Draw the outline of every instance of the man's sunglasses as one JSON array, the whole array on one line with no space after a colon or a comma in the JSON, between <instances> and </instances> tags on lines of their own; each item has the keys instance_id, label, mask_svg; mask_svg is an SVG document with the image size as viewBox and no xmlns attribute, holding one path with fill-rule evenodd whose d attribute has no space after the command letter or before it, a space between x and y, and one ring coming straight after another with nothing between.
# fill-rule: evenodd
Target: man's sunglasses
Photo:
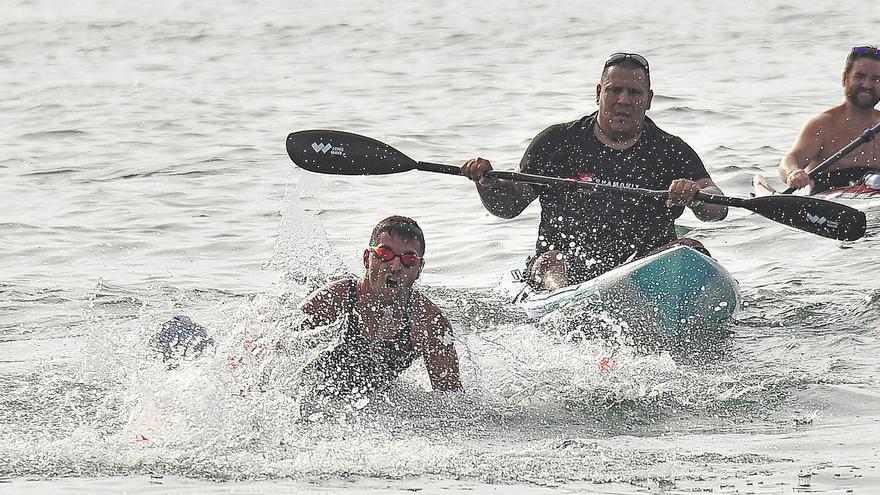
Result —
<instances>
[{"instance_id":1,"label":"man's sunglasses","mask_svg":"<svg viewBox=\"0 0 880 495\"><path fill-rule=\"evenodd\" d=\"M874 58L880 59L880 51L877 47L871 46L860 46L858 47L853 47L851 51L851 56L853 57L866 56Z\"/></svg>"},{"instance_id":2,"label":"man's sunglasses","mask_svg":"<svg viewBox=\"0 0 880 495\"><path fill-rule=\"evenodd\" d=\"M619 64L627 60L631 60L645 71L646 74L649 74L649 65L647 60L642 56L638 54L618 52L610 55L605 61L604 68Z\"/></svg>"},{"instance_id":3,"label":"man's sunglasses","mask_svg":"<svg viewBox=\"0 0 880 495\"><path fill-rule=\"evenodd\" d=\"M404 267L411 268L417 266L422 262L423 258L419 255L410 253L406 254L397 254L390 248L384 245L380 245L373 247L374 246L369 247L370 251L382 262L391 262L395 257L399 257L401 263Z\"/></svg>"}]
</instances>

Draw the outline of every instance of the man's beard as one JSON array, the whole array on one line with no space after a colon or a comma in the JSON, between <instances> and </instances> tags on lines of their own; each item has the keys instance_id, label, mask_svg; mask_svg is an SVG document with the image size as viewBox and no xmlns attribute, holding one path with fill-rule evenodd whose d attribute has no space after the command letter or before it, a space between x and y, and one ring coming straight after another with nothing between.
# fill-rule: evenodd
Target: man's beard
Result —
<instances>
[{"instance_id":1,"label":"man's beard","mask_svg":"<svg viewBox=\"0 0 880 495\"><path fill-rule=\"evenodd\" d=\"M863 90L859 89L857 90L853 90L847 91L847 99L854 105L860 108L866 109L870 109L876 106L880 100L877 93L872 90ZM861 101L859 97L863 93L870 94L870 104L866 104Z\"/></svg>"}]
</instances>

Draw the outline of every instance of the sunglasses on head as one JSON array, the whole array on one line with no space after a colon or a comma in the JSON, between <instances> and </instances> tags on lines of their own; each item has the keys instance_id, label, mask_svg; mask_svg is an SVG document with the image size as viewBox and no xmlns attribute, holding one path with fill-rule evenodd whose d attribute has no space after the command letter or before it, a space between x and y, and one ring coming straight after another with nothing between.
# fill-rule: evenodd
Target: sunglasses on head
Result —
<instances>
[{"instance_id":1,"label":"sunglasses on head","mask_svg":"<svg viewBox=\"0 0 880 495\"><path fill-rule=\"evenodd\" d=\"M638 54L618 52L610 55L605 61L604 68L619 64L627 60L631 60L645 71L646 74L649 74L649 65L647 59Z\"/></svg>"},{"instance_id":2,"label":"sunglasses on head","mask_svg":"<svg viewBox=\"0 0 880 495\"><path fill-rule=\"evenodd\" d=\"M858 47L853 47L851 51L851 56L854 57L863 56L867 56L880 59L880 51L877 47L871 46L860 46Z\"/></svg>"},{"instance_id":3,"label":"sunglasses on head","mask_svg":"<svg viewBox=\"0 0 880 495\"><path fill-rule=\"evenodd\" d=\"M386 263L392 261L395 257L399 257L401 263L404 267L411 268L417 266L422 262L423 258L416 254L411 253L405 254L397 254L389 247L379 244L381 245L369 247L370 251L381 261Z\"/></svg>"}]
</instances>

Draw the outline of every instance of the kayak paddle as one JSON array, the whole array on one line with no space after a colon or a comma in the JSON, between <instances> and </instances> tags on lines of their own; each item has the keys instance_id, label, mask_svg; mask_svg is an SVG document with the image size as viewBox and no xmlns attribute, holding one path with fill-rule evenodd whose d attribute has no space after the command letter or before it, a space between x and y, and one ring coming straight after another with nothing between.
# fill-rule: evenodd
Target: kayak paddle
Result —
<instances>
[{"instance_id":1,"label":"kayak paddle","mask_svg":"<svg viewBox=\"0 0 880 495\"><path fill-rule=\"evenodd\" d=\"M814 169L808 173L809 178L813 178L818 174L827 170L839 160L862 145L872 140L880 130L880 122L872 127L866 130L857 138L821 163ZM789 187L780 194L791 194L796 189Z\"/></svg>"},{"instance_id":2,"label":"kayak paddle","mask_svg":"<svg viewBox=\"0 0 880 495\"><path fill-rule=\"evenodd\" d=\"M292 133L288 136L286 145L288 154L296 165L311 172L340 175L384 175L416 170L461 176L461 169L456 166L416 161L391 146L371 138L343 131L327 130L306 130ZM797 229L837 240L855 240L864 236L866 229L865 213L851 207L822 199L800 196L778 195L744 199L699 192L695 198L707 203L744 208L772 220ZM551 186L575 187L664 200L669 196L667 191L632 188L530 174L492 170L486 173L487 177Z\"/></svg>"}]
</instances>

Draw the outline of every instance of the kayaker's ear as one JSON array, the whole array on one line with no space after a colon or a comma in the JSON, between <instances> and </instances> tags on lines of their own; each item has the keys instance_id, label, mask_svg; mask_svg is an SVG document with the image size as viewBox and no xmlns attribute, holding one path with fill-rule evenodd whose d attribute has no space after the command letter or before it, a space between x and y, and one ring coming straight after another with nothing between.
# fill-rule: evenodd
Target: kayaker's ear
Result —
<instances>
[{"instance_id":1,"label":"kayaker's ear","mask_svg":"<svg viewBox=\"0 0 880 495\"><path fill-rule=\"evenodd\" d=\"M364 269L368 269L370 253L370 249L365 249L363 255L363 259Z\"/></svg>"}]
</instances>

